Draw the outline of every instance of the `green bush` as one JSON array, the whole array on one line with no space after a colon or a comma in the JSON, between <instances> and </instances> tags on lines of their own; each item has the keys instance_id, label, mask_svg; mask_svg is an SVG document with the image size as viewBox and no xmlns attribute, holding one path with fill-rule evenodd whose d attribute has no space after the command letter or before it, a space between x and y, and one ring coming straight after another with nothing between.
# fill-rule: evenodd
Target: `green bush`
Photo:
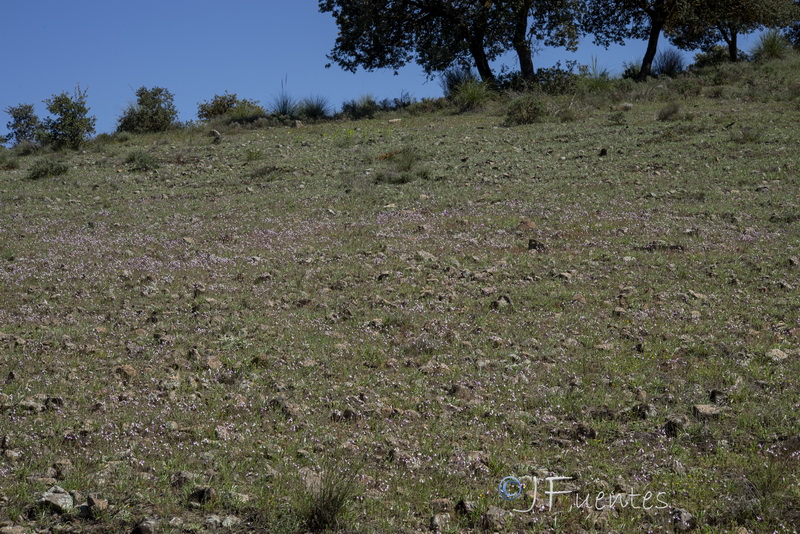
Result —
<instances>
[{"instance_id":1,"label":"green bush","mask_svg":"<svg viewBox=\"0 0 800 534\"><path fill-rule=\"evenodd\" d=\"M50 114L54 115L54 118L48 118L43 121L43 141L57 149L67 148L77 150L84 144L95 131L96 117L88 115L89 108L86 103L87 92L77 87L72 96L64 92L44 101Z\"/></svg>"},{"instance_id":2,"label":"green bush","mask_svg":"<svg viewBox=\"0 0 800 534\"><path fill-rule=\"evenodd\" d=\"M297 116L298 107L298 103L288 92L286 85L287 81L285 78L281 83L281 92L273 99L273 113L278 116L288 117L291 118Z\"/></svg>"},{"instance_id":3,"label":"green bush","mask_svg":"<svg viewBox=\"0 0 800 534\"><path fill-rule=\"evenodd\" d=\"M639 75L641 71L641 66L642 66L640 61L624 61L623 64L623 68L622 79L638 80Z\"/></svg>"},{"instance_id":4,"label":"green bush","mask_svg":"<svg viewBox=\"0 0 800 534\"><path fill-rule=\"evenodd\" d=\"M6 148L0 147L0 170L11 170L19 168L19 163L18 158L12 156Z\"/></svg>"},{"instance_id":5,"label":"green bush","mask_svg":"<svg viewBox=\"0 0 800 534\"><path fill-rule=\"evenodd\" d=\"M53 177L60 176L67 173L70 167L60 160L49 158L36 160L29 170L27 177L32 180L48 177Z\"/></svg>"},{"instance_id":6,"label":"green bush","mask_svg":"<svg viewBox=\"0 0 800 534\"><path fill-rule=\"evenodd\" d=\"M468 80L461 84L456 91L452 98L452 102L460 111L464 112L478 109L487 103L491 96L490 90L486 84L476 80Z\"/></svg>"},{"instance_id":7,"label":"green bush","mask_svg":"<svg viewBox=\"0 0 800 534\"><path fill-rule=\"evenodd\" d=\"M788 54L791 49L791 44L778 30L768 30L760 36L757 43L751 52L753 59L757 61L768 61L776 59L782 59Z\"/></svg>"},{"instance_id":8,"label":"green bush","mask_svg":"<svg viewBox=\"0 0 800 534\"><path fill-rule=\"evenodd\" d=\"M506 124L511 125L521 125L539 122L547 115L546 107L539 97L534 94L526 94L512 101L509 105L506 116Z\"/></svg>"},{"instance_id":9,"label":"green bush","mask_svg":"<svg viewBox=\"0 0 800 534\"><path fill-rule=\"evenodd\" d=\"M454 98L458 92L459 88L466 83L479 83L479 79L469 67L456 67L445 70L440 77L440 85L443 91L445 98L450 99Z\"/></svg>"},{"instance_id":10,"label":"green bush","mask_svg":"<svg viewBox=\"0 0 800 534\"><path fill-rule=\"evenodd\" d=\"M658 76L663 76L674 77L685 69L683 55L678 51L674 49L668 49L659 53L656 57L652 67L652 74Z\"/></svg>"},{"instance_id":11,"label":"green bush","mask_svg":"<svg viewBox=\"0 0 800 534\"><path fill-rule=\"evenodd\" d=\"M297 115L305 119L312 120L320 120L328 118L330 115L330 107L327 98L317 95L303 99L297 108Z\"/></svg>"},{"instance_id":12,"label":"green bush","mask_svg":"<svg viewBox=\"0 0 800 534\"><path fill-rule=\"evenodd\" d=\"M300 504L299 513L304 527L312 532L320 532L339 528L349 506L359 490L357 477L360 465L354 468L342 468L340 464L327 462L318 487L304 494Z\"/></svg>"},{"instance_id":13,"label":"green bush","mask_svg":"<svg viewBox=\"0 0 800 534\"><path fill-rule=\"evenodd\" d=\"M14 145L18 145L24 142L35 142L37 137L41 137L42 124L39 118L34 111L34 106L31 104L21 104L17 106L10 106L4 110L12 119L5 125L9 131L9 136L8 140L13 142Z\"/></svg>"},{"instance_id":14,"label":"green bush","mask_svg":"<svg viewBox=\"0 0 800 534\"><path fill-rule=\"evenodd\" d=\"M344 102L342 106L342 114L354 120L359 120L367 118L373 118L375 114L379 109L379 105L371 95L364 95L357 99Z\"/></svg>"},{"instance_id":15,"label":"green bush","mask_svg":"<svg viewBox=\"0 0 800 534\"><path fill-rule=\"evenodd\" d=\"M178 113L173 103L174 95L165 88L157 87L149 89L143 86L136 91L137 100L136 104L131 104L124 112L118 121L117 131L136 133L159 132L165 131L176 124Z\"/></svg>"},{"instance_id":16,"label":"green bush","mask_svg":"<svg viewBox=\"0 0 800 534\"><path fill-rule=\"evenodd\" d=\"M239 99L236 94L230 94L226 93L222 95L215 95L211 101L199 103L197 116L200 120L207 121L215 119L221 119L227 123L253 123L260 119L267 117L266 111L261 107L257 101L245 99Z\"/></svg>"},{"instance_id":17,"label":"green bush","mask_svg":"<svg viewBox=\"0 0 800 534\"><path fill-rule=\"evenodd\" d=\"M657 119L660 121L670 121L679 119L680 108L679 103L673 102L668 104L660 110L657 115Z\"/></svg>"},{"instance_id":18,"label":"green bush","mask_svg":"<svg viewBox=\"0 0 800 534\"><path fill-rule=\"evenodd\" d=\"M130 169L133 171L145 172L151 170L157 169L159 166L158 160L149 153L141 151L131 153L126 159L125 162L130 165Z\"/></svg>"}]
</instances>

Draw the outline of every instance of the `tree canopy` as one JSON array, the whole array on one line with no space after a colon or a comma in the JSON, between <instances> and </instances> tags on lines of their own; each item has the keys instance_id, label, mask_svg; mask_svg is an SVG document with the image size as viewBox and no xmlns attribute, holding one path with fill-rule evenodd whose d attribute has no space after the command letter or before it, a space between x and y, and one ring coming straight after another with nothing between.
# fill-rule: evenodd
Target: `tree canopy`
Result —
<instances>
[{"instance_id":1,"label":"tree canopy","mask_svg":"<svg viewBox=\"0 0 800 534\"><path fill-rule=\"evenodd\" d=\"M489 62L512 49L519 58L520 72L525 76L533 76L531 40L535 38L549 45L576 47L578 35L576 17L580 4L578 0L336 0L319 0L319 11L332 13L340 32L328 58L346 70L355 72L359 67L369 70L384 68L398 69L411 62L417 62L429 76L455 65L474 65L483 81L494 81L495 77Z\"/></svg>"}]
</instances>

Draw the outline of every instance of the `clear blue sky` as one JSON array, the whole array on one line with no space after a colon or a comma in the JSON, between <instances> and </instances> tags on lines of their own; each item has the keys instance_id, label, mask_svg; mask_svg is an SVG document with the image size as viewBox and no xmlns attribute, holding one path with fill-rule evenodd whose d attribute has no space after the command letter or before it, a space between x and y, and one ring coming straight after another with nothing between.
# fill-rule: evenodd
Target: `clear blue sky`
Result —
<instances>
[{"instance_id":1,"label":"clear blue sky","mask_svg":"<svg viewBox=\"0 0 800 534\"><path fill-rule=\"evenodd\" d=\"M34 104L40 117L47 116L42 100L78 85L87 89L91 113L97 117L97 133L114 131L117 119L128 104L135 101L134 91L141 86L162 86L173 92L181 120L196 119L197 103L228 91L243 98L254 99L269 108L286 79L288 92L296 98L318 95L325 96L337 110L343 101L368 93L380 99L397 97L405 90L417 99L442 95L438 80L428 81L418 66L407 66L396 76L390 71L348 73L335 66L325 69L326 59L338 33L331 15L318 13L316 0L265 1L245 0L142 0L126 2L111 0L1 0L0 29L4 46L0 84L0 110L23 103ZM550 66L559 59L575 59L588 65L594 55L600 67L619 73L623 61L640 58L644 51L644 42L631 42L626 46L603 50L586 44L576 56L561 49L546 49L534 58L537 67ZM5 113L0 114L0 132L4 132L8 117Z\"/></svg>"}]
</instances>

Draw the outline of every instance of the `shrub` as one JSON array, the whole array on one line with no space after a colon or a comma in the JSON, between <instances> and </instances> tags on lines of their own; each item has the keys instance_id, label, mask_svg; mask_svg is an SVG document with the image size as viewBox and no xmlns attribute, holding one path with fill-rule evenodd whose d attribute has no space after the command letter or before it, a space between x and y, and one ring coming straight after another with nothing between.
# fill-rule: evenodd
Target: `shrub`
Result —
<instances>
[{"instance_id":1,"label":"shrub","mask_svg":"<svg viewBox=\"0 0 800 534\"><path fill-rule=\"evenodd\" d=\"M64 92L44 101L47 106L47 111L56 117L43 120L44 133L43 137L46 144L50 144L56 149L68 148L76 150L82 146L95 131L96 118L88 115L89 108L86 103L87 92L77 87L72 96Z\"/></svg>"},{"instance_id":2,"label":"shrub","mask_svg":"<svg viewBox=\"0 0 800 534\"><path fill-rule=\"evenodd\" d=\"M327 98L317 95L303 99L297 108L297 113L299 116L309 120L321 120L330 116L330 107Z\"/></svg>"},{"instance_id":3,"label":"shrub","mask_svg":"<svg viewBox=\"0 0 800 534\"><path fill-rule=\"evenodd\" d=\"M452 102L459 110L463 112L477 109L484 105L490 98L490 91L488 87L485 83L475 80L470 80L461 84L452 98Z\"/></svg>"},{"instance_id":4,"label":"shrub","mask_svg":"<svg viewBox=\"0 0 800 534\"><path fill-rule=\"evenodd\" d=\"M680 108L679 104L673 102L668 104L658 112L657 117L658 121L668 121L677 120L679 117Z\"/></svg>"},{"instance_id":5,"label":"shrub","mask_svg":"<svg viewBox=\"0 0 800 534\"><path fill-rule=\"evenodd\" d=\"M130 169L133 171L137 171L144 172L158 168L159 164L157 159L149 153L141 151L131 153L126 159L125 162L130 165Z\"/></svg>"},{"instance_id":6,"label":"shrub","mask_svg":"<svg viewBox=\"0 0 800 534\"><path fill-rule=\"evenodd\" d=\"M761 34L756 45L751 52L753 59L757 61L766 61L783 58L787 55L791 47L791 43L777 30L769 30Z\"/></svg>"},{"instance_id":7,"label":"shrub","mask_svg":"<svg viewBox=\"0 0 800 534\"><path fill-rule=\"evenodd\" d=\"M17 158L13 157L9 154L9 151L4 148L0 147L0 170L11 170L19 168L19 162Z\"/></svg>"},{"instance_id":8,"label":"shrub","mask_svg":"<svg viewBox=\"0 0 800 534\"><path fill-rule=\"evenodd\" d=\"M554 66L546 68L537 69L535 76L535 82L542 91L548 94L555 95L564 94L572 91L575 87L578 77L573 71L578 62L574 61L567 61L566 66L562 68L560 60Z\"/></svg>"},{"instance_id":9,"label":"shrub","mask_svg":"<svg viewBox=\"0 0 800 534\"><path fill-rule=\"evenodd\" d=\"M642 66L640 61L624 61L623 64L623 68L622 79L638 80L639 75L641 71L641 66Z\"/></svg>"},{"instance_id":10,"label":"shrub","mask_svg":"<svg viewBox=\"0 0 800 534\"><path fill-rule=\"evenodd\" d=\"M701 69L707 67L711 67L730 62L729 50L726 46L716 45L715 46L697 53L694 57L694 61L690 68L693 69ZM747 61L749 58L747 54L739 49L737 59L739 61Z\"/></svg>"},{"instance_id":11,"label":"shrub","mask_svg":"<svg viewBox=\"0 0 800 534\"><path fill-rule=\"evenodd\" d=\"M175 125L178 113L173 103L174 95L166 89L159 87L148 89L143 86L136 91L137 103L130 105L119 119L117 130L121 132L141 133L165 131Z\"/></svg>"},{"instance_id":12,"label":"shrub","mask_svg":"<svg viewBox=\"0 0 800 534\"><path fill-rule=\"evenodd\" d=\"M200 120L207 121L220 118L224 120L228 123L252 123L267 116L266 111L259 105L258 101L243 99L239 99L236 94L230 94L226 93L222 95L215 95L211 101L199 103L197 116Z\"/></svg>"},{"instance_id":13,"label":"shrub","mask_svg":"<svg viewBox=\"0 0 800 534\"><path fill-rule=\"evenodd\" d=\"M299 510L301 519L305 528L312 532L320 532L337 528L340 524L350 502L356 495L358 489L357 477L360 466L350 469L342 469L339 465L327 461L318 487L305 494Z\"/></svg>"},{"instance_id":14,"label":"shrub","mask_svg":"<svg viewBox=\"0 0 800 534\"><path fill-rule=\"evenodd\" d=\"M34 142L41 134L42 125L39 118L35 113L33 104L21 104L17 106L9 106L5 111L12 119L5 125L9 131L9 140L13 141L14 145L18 145L24 142Z\"/></svg>"},{"instance_id":15,"label":"shrub","mask_svg":"<svg viewBox=\"0 0 800 534\"><path fill-rule=\"evenodd\" d=\"M415 102L408 106L407 110L410 115L418 115L428 113L433 113L445 109L448 105L448 101L444 98L438 98L434 99L430 98L424 98L419 102Z\"/></svg>"},{"instance_id":16,"label":"shrub","mask_svg":"<svg viewBox=\"0 0 800 534\"><path fill-rule=\"evenodd\" d=\"M459 88L466 83L475 83L480 82L478 78L470 68L466 67L456 67L445 70L440 77L440 85L443 91L445 98L452 99L457 93Z\"/></svg>"},{"instance_id":17,"label":"shrub","mask_svg":"<svg viewBox=\"0 0 800 534\"><path fill-rule=\"evenodd\" d=\"M48 177L53 177L60 176L67 173L70 168L62 161L50 158L36 160L29 170L27 177L32 180Z\"/></svg>"},{"instance_id":18,"label":"shrub","mask_svg":"<svg viewBox=\"0 0 800 534\"><path fill-rule=\"evenodd\" d=\"M541 121L543 117L547 115L546 107L539 97L534 94L527 94L512 101L509 106L506 116L506 123L509 125L520 125L529 124Z\"/></svg>"},{"instance_id":19,"label":"shrub","mask_svg":"<svg viewBox=\"0 0 800 534\"><path fill-rule=\"evenodd\" d=\"M342 114L354 120L358 120L368 118L373 118L375 114L379 109L379 105L378 104L371 95L363 95L358 99L344 102L342 106Z\"/></svg>"},{"instance_id":20,"label":"shrub","mask_svg":"<svg viewBox=\"0 0 800 534\"><path fill-rule=\"evenodd\" d=\"M653 62L652 73L657 76L663 76L674 77L685 69L683 56L680 52L674 49L667 49L658 54Z\"/></svg>"},{"instance_id":21,"label":"shrub","mask_svg":"<svg viewBox=\"0 0 800 534\"><path fill-rule=\"evenodd\" d=\"M298 104L294 98L289 94L286 88L286 78L281 83L281 92L273 99L273 108L274 114L281 116L293 117L296 116L298 109Z\"/></svg>"}]
</instances>

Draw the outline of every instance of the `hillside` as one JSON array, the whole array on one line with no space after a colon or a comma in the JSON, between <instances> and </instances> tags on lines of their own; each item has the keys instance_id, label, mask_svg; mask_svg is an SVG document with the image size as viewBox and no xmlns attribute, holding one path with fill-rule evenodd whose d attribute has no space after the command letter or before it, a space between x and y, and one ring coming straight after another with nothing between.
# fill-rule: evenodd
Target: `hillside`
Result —
<instances>
[{"instance_id":1,"label":"hillside","mask_svg":"<svg viewBox=\"0 0 800 534\"><path fill-rule=\"evenodd\" d=\"M292 532L337 525L345 532L615 531L790 532L799 523L800 375L800 64L796 57L782 62L724 66L694 78L586 83L561 96L540 96L548 115L539 123L505 126L510 96L500 96L478 111L436 110L382 114L371 120L326 122L299 127L225 128L218 143L204 126L161 134L105 136L79 152L20 154L2 152L6 170L0 171L0 517L9 532ZM501 499L497 485L507 476L539 478L537 507L531 512L532 487L512 502ZM45 161L65 163L66 174L30 179L31 169ZM547 476L563 476L554 489L577 492L547 503ZM608 495L626 494L611 506Z\"/></svg>"}]
</instances>

